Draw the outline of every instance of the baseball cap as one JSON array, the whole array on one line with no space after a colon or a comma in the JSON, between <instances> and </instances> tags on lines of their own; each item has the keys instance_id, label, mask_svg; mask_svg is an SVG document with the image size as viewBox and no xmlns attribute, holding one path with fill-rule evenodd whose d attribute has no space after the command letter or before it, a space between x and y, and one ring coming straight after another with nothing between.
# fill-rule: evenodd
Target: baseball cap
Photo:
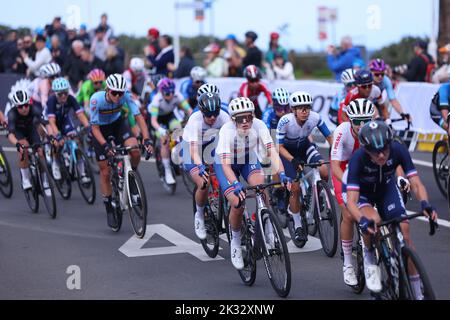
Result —
<instances>
[{"instance_id":1,"label":"baseball cap","mask_svg":"<svg viewBox=\"0 0 450 320\"><path fill-rule=\"evenodd\" d=\"M226 38L226 40L232 40L237 41L237 39L235 35L233 34L228 34Z\"/></svg>"},{"instance_id":2,"label":"baseball cap","mask_svg":"<svg viewBox=\"0 0 450 320\"><path fill-rule=\"evenodd\" d=\"M148 35L151 36L155 37L155 38L159 37L159 30L156 28L153 27L148 30Z\"/></svg>"},{"instance_id":3,"label":"baseball cap","mask_svg":"<svg viewBox=\"0 0 450 320\"><path fill-rule=\"evenodd\" d=\"M428 46L427 42L423 41L424 40L420 40L416 42L415 42L414 46L417 46L424 50L426 50Z\"/></svg>"},{"instance_id":4,"label":"baseball cap","mask_svg":"<svg viewBox=\"0 0 450 320\"><path fill-rule=\"evenodd\" d=\"M273 32L270 34L270 38L274 40L275 39L279 39L280 36L279 33L275 32Z\"/></svg>"}]
</instances>

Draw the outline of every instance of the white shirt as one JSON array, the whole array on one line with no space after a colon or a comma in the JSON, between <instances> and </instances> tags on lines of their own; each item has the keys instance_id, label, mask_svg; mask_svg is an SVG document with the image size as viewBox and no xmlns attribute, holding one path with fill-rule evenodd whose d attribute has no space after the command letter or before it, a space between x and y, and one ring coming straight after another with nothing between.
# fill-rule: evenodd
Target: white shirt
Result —
<instances>
[{"instance_id":1,"label":"white shirt","mask_svg":"<svg viewBox=\"0 0 450 320\"><path fill-rule=\"evenodd\" d=\"M189 143L195 142L204 145L208 143L213 140L217 135L221 127L225 124L231 120L229 115L225 111L221 110L219 115L216 119L215 123L211 126L205 123L203 115L200 111L194 112L190 117L184 129L183 134L183 140Z\"/></svg>"},{"instance_id":2,"label":"white shirt","mask_svg":"<svg viewBox=\"0 0 450 320\"><path fill-rule=\"evenodd\" d=\"M359 148L359 141L353 136L352 131L351 122L344 122L337 127L334 132L333 137L333 142L331 152L331 160L339 161L342 162L340 166L344 169L355 151Z\"/></svg>"},{"instance_id":3,"label":"white shirt","mask_svg":"<svg viewBox=\"0 0 450 320\"><path fill-rule=\"evenodd\" d=\"M154 97L150 104L148 106L148 112L153 116L157 111L159 116L167 115L173 112L177 108L181 107L182 102L185 100L183 96L180 92L175 92L173 98L169 101L165 100L160 91Z\"/></svg>"},{"instance_id":4,"label":"white shirt","mask_svg":"<svg viewBox=\"0 0 450 320\"><path fill-rule=\"evenodd\" d=\"M29 58L25 59L24 61L27 66L29 70L29 72L33 73L37 76L39 76L39 71L40 67L51 62L52 60L52 56L50 50L46 47L45 47L41 50L36 52L36 56L34 61Z\"/></svg>"}]
</instances>

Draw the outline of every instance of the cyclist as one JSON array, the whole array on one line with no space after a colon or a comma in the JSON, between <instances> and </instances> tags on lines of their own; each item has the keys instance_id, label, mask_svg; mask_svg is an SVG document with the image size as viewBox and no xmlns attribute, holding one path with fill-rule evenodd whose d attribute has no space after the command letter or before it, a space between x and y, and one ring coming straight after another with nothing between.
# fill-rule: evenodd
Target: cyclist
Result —
<instances>
[{"instance_id":1,"label":"cyclist","mask_svg":"<svg viewBox=\"0 0 450 320\"><path fill-rule=\"evenodd\" d=\"M350 121L344 122L337 127L333 134L333 142L331 152L331 163L332 181L336 199L341 209L342 219L340 228L342 247L344 258L343 274L345 285L354 286L358 284L354 268L352 262L352 254L354 222L345 205L342 193L342 182L344 179L344 173L350 159L353 154L359 147L358 133L362 126L372 120L375 114L375 107L372 102L366 99L355 99L347 107L346 113Z\"/></svg>"},{"instance_id":2,"label":"cyclist","mask_svg":"<svg viewBox=\"0 0 450 320\"><path fill-rule=\"evenodd\" d=\"M356 99L362 98L367 99L374 103L378 107L382 108L383 113L386 108L384 106L384 102L382 98L381 90L376 86L373 85L373 76L371 72L366 70L358 70L354 75L356 86L356 88L350 90L345 99L341 104L338 114L338 125L345 121L348 121L345 111L346 106L348 106L350 102ZM376 117L379 114L376 108Z\"/></svg>"},{"instance_id":3,"label":"cyclist","mask_svg":"<svg viewBox=\"0 0 450 320\"><path fill-rule=\"evenodd\" d=\"M209 183L209 177L204 164L213 164L214 150L215 144L217 144L216 137L219 130L224 124L230 121L230 117L227 112L221 109L221 101L219 95L214 93L205 93L201 95L198 103L200 112L195 112L190 116L183 133L183 141L189 144L189 160L184 163L185 172L189 172L193 180L197 186L195 197L197 211L196 211L194 224L196 236L203 241L206 237L206 233L204 221L204 210L207 200L209 187L202 189L204 183Z\"/></svg>"},{"instance_id":4,"label":"cyclist","mask_svg":"<svg viewBox=\"0 0 450 320\"><path fill-rule=\"evenodd\" d=\"M283 166L276 151L273 147L273 141L267 128L261 120L255 118L255 106L250 99L242 97L232 100L229 106L229 110L232 120L223 125L219 132L218 145L216 149L215 163L214 168L223 194L227 198L231 208L229 217L232 235L231 246L231 260L234 267L239 270L244 269L241 244L241 225L244 208L236 208L240 201L246 200L243 190L243 186L238 179L240 175L252 186L264 183L264 177L261 173L261 167L258 158L262 157L264 161L270 159L283 184L287 184L289 189L291 180L285 175ZM270 240L273 236L270 223L268 227L264 230ZM259 150L263 155L258 156Z\"/></svg>"},{"instance_id":5,"label":"cyclist","mask_svg":"<svg viewBox=\"0 0 450 320\"><path fill-rule=\"evenodd\" d=\"M198 89L197 94L197 101L203 93L214 93L220 95L220 91L216 84L209 83L205 83ZM221 104L222 111L223 110L228 113L228 105L226 102L222 101ZM197 107L194 111L198 111Z\"/></svg>"},{"instance_id":6,"label":"cyclist","mask_svg":"<svg viewBox=\"0 0 450 320\"><path fill-rule=\"evenodd\" d=\"M94 69L87 74L87 80L83 83L79 92L77 96L77 100L80 105L84 107L86 115L89 115L89 111L90 104L89 106L91 96L96 92L100 91L104 91L106 87L106 76L104 72L100 69Z\"/></svg>"},{"instance_id":7,"label":"cyclist","mask_svg":"<svg viewBox=\"0 0 450 320\"><path fill-rule=\"evenodd\" d=\"M117 228L117 223L114 217L114 211L112 201L112 192L110 180L110 169L107 163L107 157L114 156L114 150L109 141L105 140L110 136L114 136L116 144L122 144L126 146L132 146L137 144L137 140L131 133L127 121L121 117L121 110L123 105L127 103L136 119L143 135L144 146L147 152L152 152L152 145L146 124L137 107L131 97L131 93L126 90L126 82L123 76L119 74L113 74L108 77L106 81L107 86L106 91L99 91L92 96L90 102L90 112L91 116L90 121L94 138L94 146L100 170L100 184L106 210L107 214L108 225L112 228ZM138 167L140 160L140 154L139 150L134 150L130 152L131 160L131 164L134 170ZM132 199L132 201L140 201L137 199Z\"/></svg>"},{"instance_id":8,"label":"cyclist","mask_svg":"<svg viewBox=\"0 0 450 320\"><path fill-rule=\"evenodd\" d=\"M269 105L272 105L272 99L270 91L267 88L265 84L260 81L262 77L260 70L254 65L248 65L244 71L244 75L247 80L248 81L242 84L239 90L239 96L249 98L253 103L255 107L255 114L256 118L261 119L262 117L262 111L259 105L258 98L261 93L264 93Z\"/></svg>"},{"instance_id":9,"label":"cyclist","mask_svg":"<svg viewBox=\"0 0 450 320\"><path fill-rule=\"evenodd\" d=\"M145 71L145 64L144 60L138 57L135 57L130 60L129 68L123 72L123 77L125 78L127 85L127 90L132 93L135 100L138 100L142 92L144 87L150 80L150 78Z\"/></svg>"},{"instance_id":10,"label":"cyclist","mask_svg":"<svg viewBox=\"0 0 450 320\"><path fill-rule=\"evenodd\" d=\"M36 78L30 85L31 99L33 105L36 110L41 110L41 112L45 117L45 112L47 104L48 98L51 93L51 85L53 80L60 76L61 70L60 66L55 63L50 63L42 66L39 70L40 77Z\"/></svg>"},{"instance_id":11,"label":"cyclist","mask_svg":"<svg viewBox=\"0 0 450 320\"><path fill-rule=\"evenodd\" d=\"M58 149L64 145L64 137L74 135L76 134L76 130L70 115L71 109L85 128L89 128L89 122L84 113L84 109L80 106L75 97L69 94L70 83L64 78L57 78L52 83L52 90L55 94L50 97L47 104L47 117L49 120L49 124L52 128L53 137L57 140ZM58 161L52 161L52 169L53 177L57 180L61 179L61 174ZM82 183L89 183L90 181L87 176L82 176ZM84 173L85 171L83 167L80 167L80 172ZM84 164L81 161L80 166Z\"/></svg>"},{"instance_id":12,"label":"cyclist","mask_svg":"<svg viewBox=\"0 0 450 320\"><path fill-rule=\"evenodd\" d=\"M290 113L289 98L290 95L288 90L284 88L278 88L273 91L272 96L273 106L272 108L268 108L264 111L262 120L266 125L269 130L276 130L278 125L279 120L288 113Z\"/></svg>"},{"instance_id":13,"label":"cyclist","mask_svg":"<svg viewBox=\"0 0 450 320\"><path fill-rule=\"evenodd\" d=\"M168 130L173 131L178 128L181 128L181 124L173 112L177 109L182 109L188 117L192 112L192 111L188 103L179 92L175 92L175 84L170 78L163 78L158 84L158 93L149 105L148 110L151 116L151 124L155 132L156 137L161 140L161 154L162 160L165 170L165 182L170 185L176 183L175 179L172 174L170 156L170 148L168 136Z\"/></svg>"},{"instance_id":14,"label":"cyclist","mask_svg":"<svg viewBox=\"0 0 450 320\"><path fill-rule=\"evenodd\" d=\"M202 67L196 66L190 72L190 78L181 83L180 90L181 93L188 102L190 106L194 109L197 105L197 92L200 87L205 84L205 81L207 74L206 70Z\"/></svg>"},{"instance_id":15,"label":"cyclist","mask_svg":"<svg viewBox=\"0 0 450 320\"><path fill-rule=\"evenodd\" d=\"M297 170L303 170L302 164L323 162L323 158L317 150L316 146L310 142L309 137L316 126L331 146L332 144L332 134L318 113L311 111L313 102L311 95L306 92L298 91L290 95L289 104L293 113L286 115L280 119L277 129L277 141L279 148L282 161L288 177L295 179L297 175ZM307 241L306 227L302 225L300 214L301 208L299 199L300 193L300 187L299 182L293 182L291 191L292 195L289 202L288 213L292 215L294 221L295 237L296 241ZM328 166L322 165L319 170L323 180L328 181Z\"/></svg>"},{"instance_id":16,"label":"cyclist","mask_svg":"<svg viewBox=\"0 0 450 320\"><path fill-rule=\"evenodd\" d=\"M386 74L387 67L383 59L375 59L370 62L369 68L373 75L374 83L381 91L383 95L387 95L387 97L392 106L401 117L411 122L412 120L409 114L405 113L401 105L396 97L392 82ZM389 114L389 110L387 110L387 114L388 118L384 118L387 124L391 124Z\"/></svg>"},{"instance_id":17,"label":"cyclist","mask_svg":"<svg viewBox=\"0 0 450 320\"><path fill-rule=\"evenodd\" d=\"M431 210L433 220L437 220L437 212L428 202L427 192L419 177L406 147L393 140L393 134L388 125L382 121L371 121L362 127L359 133L359 141L363 147L356 151L350 160L348 168L348 175L346 188L347 196L347 207L354 220L359 222L359 227L363 233L365 278L368 289L374 292L380 292L382 288L380 278L380 270L375 261L374 254L370 247L370 234L374 234L377 229L376 224L383 220L387 220L406 215L406 211L403 203L401 194L396 184L395 173L397 166L402 166L410 182L412 190L420 202L423 213L428 216L427 210ZM409 275L417 299L421 299L420 279L415 270L411 270ZM401 230L406 243L412 247L409 228L409 223L401 223ZM376 204L378 213L374 208Z\"/></svg>"},{"instance_id":18,"label":"cyclist","mask_svg":"<svg viewBox=\"0 0 450 320\"><path fill-rule=\"evenodd\" d=\"M16 146L19 158L19 165L22 181L22 189L27 190L32 188L31 178L29 168L27 148L31 145L42 143L38 132L38 128L41 124L42 116L41 110L34 107L31 102L28 93L24 90L19 90L14 93L11 100L13 107L8 114L8 138L11 143ZM45 192L51 192L48 186L47 178L44 174L44 181L43 181ZM44 156L42 150L39 150L39 154L42 159Z\"/></svg>"},{"instance_id":19,"label":"cyclist","mask_svg":"<svg viewBox=\"0 0 450 320\"><path fill-rule=\"evenodd\" d=\"M354 69L345 69L341 75L341 82L345 85L342 91L337 93L332 102L329 113L329 118L332 123L338 125L338 114L340 105L345 99L349 92L356 87L354 76L354 72L355 73Z\"/></svg>"},{"instance_id":20,"label":"cyclist","mask_svg":"<svg viewBox=\"0 0 450 320\"><path fill-rule=\"evenodd\" d=\"M438 91L433 98L431 102L430 109L430 115L433 121L438 125L448 132L450 137L450 115L449 111L450 95L450 81L441 85ZM450 67L448 77L450 78ZM450 154L450 147L449 149L449 156Z\"/></svg>"}]
</instances>

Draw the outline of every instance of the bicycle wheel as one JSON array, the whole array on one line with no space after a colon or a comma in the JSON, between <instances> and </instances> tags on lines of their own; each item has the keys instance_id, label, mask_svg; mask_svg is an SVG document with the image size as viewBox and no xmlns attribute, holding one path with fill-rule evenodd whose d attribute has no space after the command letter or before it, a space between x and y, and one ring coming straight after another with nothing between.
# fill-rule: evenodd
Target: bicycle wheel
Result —
<instances>
[{"instance_id":1,"label":"bicycle wheel","mask_svg":"<svg viewBox=\"0 0 450 320\"><path fill-rule=\"evenodd\" d=\"M64 163L64 159L62 153L55 159L53 159L53 161L57 161L60 171L61 178L57 179L53 176L53 172L51 172L47 165L46 167L49 171L58 191L63 199L67 200L70 199L71 195L72 188L71 187L71 176L67 168Z\"/></svg>"},{"instance_id":2,"label":"bicycle wheel","mask_svg":"<svg viewBox=\"0 0 450 320\"><path fill-rule=\"evenodd\" d=\"M378 259L377 264L380 268L382 288L382 291L378 293L371 293L376 299L381 300L398 300L400 296L399 289L400 285L400 281L399 277L400 273L399 269L398 256L395 250L393 250L387 245L386 240L381 240L379 244L376 249Z\"/></svg>"},{"instance_id":3,"label":"bicycle wheel","mask_svg":"<svg viewBox=\"0 0 450 320\"><path fill-rule=\"evenodd\" d=\"M291 270L290 259L285 238L281 227L278 223L273 213L268 210L263 210L260 215L263 216L268 215L265 228L268 228L267 223L271 224L273 231L273 239L270 239L272 235L261 232L265 249L263 252L263 258L268 276L273 288L280 297L287 297L290 291L291 285Z\"/></svg>"},{"instance_id":4,"label":"bicycle wheel","mask_svg":"<svg viewBox=\"0 0 450 320\"><path fill-rule=\"evenodd\" d=\"M219 197L221 205L222 211L223 226L227 237L228 243L231 243L231 234L230 230L229 219L230 207L226 198L223 194L221 190L219 190Z\"/></svg>"},{"instance_id":5,"label":"bicycle wheel","mask_svg":"<svg viewBox=\"0 0 450 320\"><path fill-rule=\"evenodd\" d=\"M57 212L55 194L53 183L50 173L46 164L42 159L39 159L39 181L41 190L41 194L44 200L45 208L46 206L47 211L52 219L56 219ZM44 185L44 181L46 181L48 185Z\"/></svg>"},{"instance_id":6,"label":"bicycle wheel","mask_svg":"<svg viewBox=\"0 0 450 320\"><path fill-rule=\"evenodd\" d=\"M333 197L332 197L330 189L328 185L325 181L318 181L317 186L317 192L319 199L319 208L316 207L315 214L315 219L318 226L320 239L324 253L329 257L333 257L336 253L338 242L338 226L336 211Z\"/></svg>"},{"instance_id":7,"label":"bicycle wheel","mask_svg":"<svg viewBox=\"0 0 450 320\"><path fill-rule=\"evenodd\" d=\"M76 152L77 162L76 168L77 172L77 181L79 188L80 192L85 200L88 204L94 204L96 197L96 189L95 178L93 173L92 168L87 157L82 150L78 149ZM89 178L90 182L84 183L84 185L82 181L83 173L85 177Z\"/></svg>"},{"instance_id":8,"label":"bicycle wheel","mask_svg":"<svg viewBox=\"0 0 450 320\"><path fill-rule=\"evenodd\" d=\"M30 173L32 188L27 190L23 190L27 203L29 207L33 213L37 213L39 209L39 200L38 189L37 178L35 174L34 175L33 170L29 169ZM22 181L22 177L21 175L21 179Z\"/></svg>"},{"instance_id":9,"label":"bicycle wheel","mask_svg":"<svg viewBox=\"0 0 450 320\"><path fill-rule=\"evenodd\" d=\"M283 191L283 198L280 203L280 199L281 195L278 193L282 191L274 188L270 188L269 190L270 196L270 202L271 208L275 215L278 220L279 224L282 228L286 228L288 224L289 217L288 216L287 209L287 205L289 201L289 197L285 195L287 193Z\"/></svg>"},{"instance_id":10,"label":"bicycle wheel","mask_svg":"<svg viewBox=\"0 0 450 320\"><path fill-rule=\"evenodd\" d=\"M243 247L242 254L244 262L244 268L241 270L237 270L244 284L248 286L252 286L256 279L256 274L257 270L256 263L256 258L254 254L253 243L252 235L251 234L244 215L243 221L241 229L241 243Z\"/></svg>"},{"instance_id":11,"label":"bicycle wheel","mask_svg":"<svg viewBox=\"0 0 450 320\"><path fill-rule=\"evenodd\" d=\"M426 272L424 267L417 253L407 246L402 248L402 256L406 271L406 275L412 273L410 269L415 269L420 277L421 286L420 287L422 295L424 300L435 300L436 298L429 279ZM401 297L410 300L416 300L416 296L418 296L414 294L414 289L410 281L409 277L406 278L408 279L407 288L402 286L400 291L401 293Z\"/></svg>"},{"instance_id":12,"label":"bicycle wheel","mask_svg":"<svg viewBox=\"0 0 450 320\"><path fill-rule=\"evenodd\" d=\"M181 173L182 179L187 191L191 196L195 194L194 188L196 187L196 186L189 172L186 172L182 167L181 169Z\"/></svg>"},{"instance_id":13,"label":"bicycle wheel","mask_svg":"<svg viewBox=\"0 0 450 320\"><path fill-rule=\"evenodd\" d=\"M5 154L1 147L0 148L0 192L7 198L11 198L13 191L13 181L9 164Z\"/></svg>"},{"instance_id":14,"label":"bicycle wheel","mask_svg":"<svg viewBox=\"0 0 450 320\"><path fill-rule=\"evenodd\" d=\"M131 223L134 231L137 237L141 239L145 236L147 221L147 202L145 190L141 179L139 175L134 171L129 171L128 175L129 197L130 202L129 211Z\"/></svg>"},{"instance_id":15,"label":"bicycle wheel","mask_svg":"<svg viewBox=\"0 0 450 320\"><path fill-rule=\"evenodd\" d=\"M355 234L353 238L352 255L352 261L358 283L357 285L351 287L355 294L361 294L364 289L365 285L364 265L363 256L362 238L360 237L358 228L356 226L355 231L359 234Z\"/></svg>"},{"instance_id":16,"label":"bicycle wheel","mask_svg":"<svg viewBox=\"0 0 450 320\"><path fill-rule=\"evenodd\" d=\"M436 182L440 191L444 197L447 197L448 189L449 189L448 180L450 176L449 173L449 167L447 166L448 156L448 145L446 141L438 141L434 146L432 159L433 161L433 171Z\"/></svg>"},{"instance_id":17,"label":"bicycle wheel","mask_svg":"<svg viewBox=\"0 0 450 320\"><path fill-rule=\"evenodd\" d=\"M113 171L113 176L111 180L112 190L112 202L114 210L114 218L116 223L116 227L115 228L111 228L113 232L119 232L121 228L122 224L122 218L123 214L120 203L120 192L121 192L118 188L118 184L116 175Z\"/></svg>"}]
</instances>

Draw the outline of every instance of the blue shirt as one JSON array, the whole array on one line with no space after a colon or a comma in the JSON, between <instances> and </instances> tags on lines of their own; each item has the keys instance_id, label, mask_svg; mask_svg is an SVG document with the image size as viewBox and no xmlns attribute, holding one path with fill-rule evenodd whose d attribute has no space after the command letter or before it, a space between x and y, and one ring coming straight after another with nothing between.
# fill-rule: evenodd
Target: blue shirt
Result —
<instances>
[{"instance_id":1,"label":"blue shirt","mask_svg":"<svg viewBox=\"0 0 450 320\"><path fill-rule=\"evenodd\" d=\"M329 68L335 73L335 77L338 82L340 82L341 74L343 71L349 68L353 68L354 63L357 59L361 59L361 56L359 48L353 47L349 49L340 53L338 56L330 55L327 56L327 60Z\"/></svg>"},{"instance_id":2,"label":"blue shirt","mask_svg":"<svg viewBox=\"0 0 450 320\"><path fill-rule=\"evenodd\" d=\"M120 99L119 103L115 104L106 100L106 91L99 91L92 96L90 100L90 114L91 116L90 121L92 125L107 125L112 123L118 120L121 116L121 110L124 104L127 104L131 113L135 116L140 115L139 109L131 97L131 92L126 91L122 98Z\"/></svg>"},{"instance_id":3,"label":"blue shirt","mask_svg":"<svg viewBox=\"0 0 450 320\"><path fill-rule=\"evenodd\" d=\"M385 75L381 83L377 85L383 93L383 90L386 90L387 96L390 102L391 101L396 99L396 96L391 79Z\"/></svg>"},{"instance_id":4,"label":"blue shirt","mask_svg":"<svg viewBox=\"0 0 450 320\"><path fill-rule=\"evenodd\" d=\"M442 85L441 86L438 93L439 95L439 109L449 109L450 88L450 83L446 83Z\"/></svg>"},{"instance_id":5,"label":"blue shirt","mask_svg":"<svg viewBox=\"0 0 450 320\"><path fill-rule=\"evenodd\" d=\"M73 110L76 114L84 112L84 109L80 106L75 97L69 95L67 100L65 104L60 104L57 99L55 95L49 97L47 104L47 109L46 113L48 118L55 118L58 127L62 126L68 120L70 116L69 111Z\"/></svg>"},{"instance_id":6,"label":"blue shirt","mask_svg":"<svg viewBox=\"0 0 450 320\"><path fill-rule=\"evenodd\" d=\"M280 119L281 118L277 117L275 110L272 108L268 108L264 111L262 119L268 129L277 129L278 123Z\"/></svg>"}]
</instances>

